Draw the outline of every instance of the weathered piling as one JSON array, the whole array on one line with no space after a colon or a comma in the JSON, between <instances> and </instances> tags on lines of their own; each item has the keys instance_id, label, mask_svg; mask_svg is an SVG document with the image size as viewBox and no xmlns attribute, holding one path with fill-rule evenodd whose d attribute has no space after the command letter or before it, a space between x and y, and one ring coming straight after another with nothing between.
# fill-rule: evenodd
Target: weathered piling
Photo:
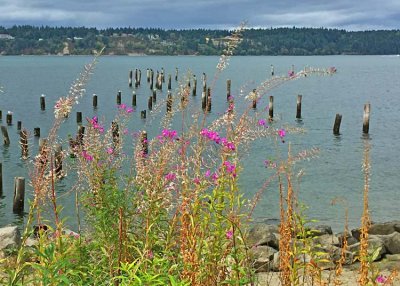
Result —
<instances>
[{"instance_id":1,"label":"weathered piling","mask_svg":"<svg viewBox=\"0 0 400 286\"><path fill-rule=\"evenodd\" d=\"M3 179L2 166L2 162L0 162L0 198L3 194Z\"/></svg>"},{"instance_id":2,"label":"weathered piling","mask_svg":"<svg viewBox=\"0 0 400 286\"><path fill-rule=\"evenodd\" d=\"M203 92L207 92L206 76L206 75L203 71L202 78L202 80Z\"/></svg>"},{"instance_id":3,"label":"weathered piling","mask_svg":"<svg viewBox=\"0 0 400 286\"><path fill-rule=\"evenodd\" d=\"M271 76L274 76L275 72L274 71L274 67L271 63Z\"/></svg>"},{"instance_id":4,"label":"weathered piling","mask_svg":"<svg viewBox=\"0 0 400 286\"><path fill-rule=\"evenodd\" d=\"M17 121L17 129L18 131L21 130L22 126L22 122L21 121Z\"/></svg>"},{"instance_id":5,"label":"weathered piling","mask_svg":"<svg viewBox=\"0 0 400 286\"><path fill-rule=\"evenodd\" d=\"M26 129L24 129L20 131L20 139L21 155L22 159L24 159L28 158L28 133Z\"/></svg>"},{"instance_id":6,"label":"weathered piling","mask_svg":"<svg viewBox=\"0 0 400 286\"><path fill-rule=\"evenodd\" d=\"M120 138L119 127L118 123L113 121L112 124L111 129L112 133L112 137L114 145L114 149L118 146L120 141L119 138Z\"/></svg>"},{"instance_id":7,"label":"weathered piling","mask_svg":"<svg viewBox=\"0 0 400 286\"><path fill-rule=\"evenodd\" d=\"M136 93L134 90L132 93L132 106L136 107L136 103L137 105L136 100Z\"/></svg>"},{"instance_id":8,"label":"weathered piling","mask_svg":"<svg viewBox=\"0 0 400 286\"><path fill-rule=\"evenodd\" d=\"M364 106L363 123L363 132L364 134L368 134L369 133L369 129L370 111L370 103L366 103Z\"/></svg>"},{"instance_id":9,"label":"weathered piling","mask_svg":"<svg viewBox=\"0 0 400 286\"><path fill-rule=\"evenodd\" d=\"M141 113L141 119L146 119L146 110L142 110Z\"/></svg>"},{"instance_id":10,"label":"weathered piling","mask_svg":"<svg viewBox=\"0 0 400 286\"><path fill-rule=\"evenodd\" d=\"M77 134L76 137L76 141L79 146L83 146L84 141L83 143L83 141L85 132L85 126L80 125L78 128Z\"/></svg>"},{"instance_id":11,"label":"weathered piling","mask_svg":"<svg viewBox=\"0 0 400 286\"><path fill-rule=\"evenodd\" d=\"M169 74L168 77L168 85L167 86L168 90L171 90L171 74Z\"/></svg>"},{"instance_id":12,"label":"weathered piling","mask_svg":"<svg viewBox=\"0 0 400 286\"><path fill-rule=\"evenodd\" d=\"M154 88L152 95L152 101L155 102L156 102L157 98L157 92Z\"/></svg>"},{"instance_id":13,"label":"weathered piling","mask_svg":"<svg viewBox=\"0 0 400 286\"><path fill-rule=\"evenodd\" d=\"M10 143L10 141L7 128L6 126L1 126L1 129L3 137L3 141L4 145L9 145Z\"/></svg>"},{"instance_id":14,"label":"weathered piling","mask_svg":"<svg viewBox=\"0 0 400 286\"><path fill-rule=\"evenodd\" d=\"M205 91L202 91L202 109L204 110L206 109L207 101L207 96Z\"/></svg>"},{"instance_id":15,"label":"weathered piling","mask_svg":"<svg viewBox=\"0 0 400 286\"><path fill-rule=\"evenodd\" d=\"M77 124L82 124L82 112L78 111L76 113L76 120Z\"/></svg>"},{"instance_id":16,"label":"weathered piling","mask_svg":"<svg viewBox=\"0 0 400 286\"><path fill-rule=\"evenodd\" d=\"M226 82L227 96L227 100L229 100L231 96L231 81L229 78Z\"/></svg>"},{"instance_id":17,"label":"weathered piling","mask_svg":"<svg viewBox=\"0 0 400 286\"><path fill-rule=\"evenodd\" d=\"M6 117L6 121L7 125L12 125L12 115L13 115L11 111L8 111Z\"/></svg>"},{"instance_id":18,"label":"weathered piling","mask_svg":"<svg viewBox=\"0 0 400 286\"><path fill-rule=\"evenodd\" d=\"M195 96L197 95L197 80L196 75L193 75L193 84L192 95Z\"/></svg>"},{"instance_id":19,"label":"weathered piling","mask_svg":"<svg viewBox=\"0 0 400 286\"><path fill-rule=\"evenodd\" d=\"M150 69L148 68L147 67L146 72L147 82L150 83Z\"/></svg>"},{"instance_id":20,"label":"weathered piling","mask_svg":"<svg viewBox=\"0 0 400 286\"><path fill-rule=\"evenodd\" d=\"M148 110L152 110L152 105L153 99L152 101L152 96L150 95L148 99Z\"/></svg>"},{"instance_id":21,"label":"weathered piling","mask_svg":"<svg viewBox=\"0 0 400 286\"><path fill-rule=\"evenodd\" d=\"M210 112L211 110L212 103L211 96L211 88L208 88L207 91L207 112Z\"/></svg>"},{"instance_id":22,"label":"weathered piling","mask_svg":"<svg viewBox=\"0 0 400 286\"><path fill-rule=\"evenodd\" d=\"M301 119L301 107L302 99L302 95L298 95L297 98L297 104L296 115L296 119Z\"/></svg>"},{"instance_id":23,"label":"weathered piling","mask_svg":"<svg viewBox=\"0 0 400 286\"><path fill-rule=\"evenodd\" d=\"M272 121L273 119L274 114L274 110L272 109L274 109L273 104L274 98L273 96L269 96L269 105L268 109L269 113L269 121Z\"/></svg>"},{"instance_id":24,"label":"weathered piling","mask_svg":"<svg viewBox=\"0 0 400 286\"><path fill-rule=\"evenodd\" d=\"M138 73L138 83L137 81L139 87L141 84L141 71L139 68Z\"/></svg>"},{"instance_id":25,"label":"weathered piling","mask_svg":"<svg viewBox=\"0 0 400 286\"><path fill-rule=\"evenodd\" d=\"M163 66L161 69L161 80L164 84L165 80L165 74Z\"/></svg>"},{"instance_id":26,"label":"weathered piling","mask_svg":"<svg viewBox=\"0 0 400 286\"><path fill-rule=\"evenodd\" d=\"M44 152L47 146L47 139L45 138L40 138L39 141L39 153L40 153Z\"/></svg>"},{"instance_id":27,"label":"weathered piling","mask_svg":"<svg viewBox=\"0 0 400 286\"><path fill-rule=\"evenodd\" d=\"M129 87L132 87L132 85L133 71L131 70L130 69L128 79L128 83Z\"/></svg>"},{"instance_id":28,"label":"weathered piling","mask_svg":"<svg viewBox=\"0 0 400 286\"><path fill-rule=\"evenodd\" d=\"M172 109L172 95L169 89L167 95L167 100L166 105L167 113L170 113Z\"/></svg>"},{"instance_id":29,"label":"weathered piling","mask_svg":"<svg viewBox=\"0 0 400 286\"><path fill-rule=\"evenodd\" d=\"M0 109L0 120L2 120L2 111Z\"/></svg>"},{"instance_id":30,"label":"weathered piling","mask_svg":"<svg viewBox=\"0 0 400 286\"><path fill-rule=\"evenodd\" d=\"M98 105L98 96L95 94L93 94L92 102L93 108L95 108L96 109Z\"/></svg>"},{"instance_id":31,"label":"weathered piling","mask_svg":"<svg viewBox=\"0 0 400 286\"><path fill-rule=\"evenodd\" d=\"M178 69L176 66L175 71L175 81L178 81Z\"/></svg>"},{"instance_id":32,"label":"weathered piling","mask_svg":"<svg viewBox=\"0 0 400 286\"><path fill-rule=\"evenodd\" d=\"M14 180L14 189L13 208L13 212L16 213L22 213L24 209L24 205L25 187L25 178L23 177L15 177Z\"/></svg>"},{"instance_id":33,"label":"weathered piling","mask_svg":"<svg viewBox=\"0 0 400 286\"><path fill-rule=\"evenodd\" d=\"M135 87L136 89L139 85L139 78L138 69L135 69Z\"/></svg>"},{"instance_id":34,"label":"weathered piling","mask_svg":"<svg viewBox=\"0 0 400 286\"><path fill-rule=\"evenodd\" d=\"M35 127L33 131L33 135L36 137L40 137L40 127Z\"/></svg>"},{"instance_id":35,"label":"weathered piling","mask_svg":"<svg viewBox=\"0 0 400 286\"><path fill-rule=\"evenodd\" d=\"M250 98L252 98L252 108L255 109L257 108L257 101L258 99L257 94L257 90L255 89L253 89L250 95Z\"/></svg>"},{"instance_id":36,"label":"weathered piling","mask_svg":"<svg viewBox=\"0 0 400 286\"><path fill-rule=\"evenodd\" d=\"M62 176L63 160L62 144L58 144L55 146L54 155L54 167L56 177L60 177Z\"/></svg>"},{"instance_id":37,"label":"weathered piling","mask_svg":"<svg viewBox=\"0 0 400 286\"><path fill-rule=\"evenodd\" d=\"M150 90L153 90L154 74L154 72L151 68L150 70Z\"/></svg>"},{"instance_id":38,"label":"weathered piling","mask_svg":"<svg viewBox=\"0 0 400 286\"><path fill-rule=\"evenodd\" d=\"M45 96L43 93L40 98L40 106L41 110L45 110L46 106L45 100Z\"/></svg>"},{"instance_id":39,"label":"weathered piling","mask_svg":"<svg viewBox=\"0 0 400 286\"><path fill-rule=\"evenodd\" d=\"M148 153L148 142L147 133L146 131L142 131L141 137L142 151L143 155L147 155Z\"/></svg>"},{"instance_id":40,"label":"weathered piling","mask_svg":"<svg viewBox=\"0 0 400 286\"><path fill-rule=\"evenodd\" d=\"M340 128L342 117L342 115L340 114L336 114L335 120L333 128L333 134L335 135L339 135L340 133Z\"/></svg>"},{"instance_id":41,"label":"weathered piling","mask_svg":"<svg viewBox=\"0 0 400 286\"><path fill-rule=\"evenodd\" d=\"M121 105L121 102L122 92L119 90L117 94L117 98L116 99L117 105Z\"/></svg>"}]
</instances>

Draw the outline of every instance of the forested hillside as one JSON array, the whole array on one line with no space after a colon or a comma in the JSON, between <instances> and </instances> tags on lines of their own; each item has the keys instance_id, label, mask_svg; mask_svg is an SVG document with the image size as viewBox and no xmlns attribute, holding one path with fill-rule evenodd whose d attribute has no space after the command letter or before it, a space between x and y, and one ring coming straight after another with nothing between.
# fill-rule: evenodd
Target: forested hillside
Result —
<instances>
[{"instance_id":1,"label":"forested hillside","mask_svg":"<svg viewBox=\"0 0 400 286\"><path fill-rule=\"evenodd\" d=\"M202 29L180 30L167 30L151 28L112 28L100 30L95 28L75 27L51 27L15 26L8 28L0 27L0 55L9 55L32 54L38 55L55 54L67 55L72 54L90 54L106 45L105 54L127 55L132 54L161 55L220 55L229 39L230 31L226 30L210 30ZM371 54L400 54L400 30L361 31L351 32L343 30L319 28L294 28L246 29L236 51L236 55L302 55Z\"/></svg>"}]
</instances>

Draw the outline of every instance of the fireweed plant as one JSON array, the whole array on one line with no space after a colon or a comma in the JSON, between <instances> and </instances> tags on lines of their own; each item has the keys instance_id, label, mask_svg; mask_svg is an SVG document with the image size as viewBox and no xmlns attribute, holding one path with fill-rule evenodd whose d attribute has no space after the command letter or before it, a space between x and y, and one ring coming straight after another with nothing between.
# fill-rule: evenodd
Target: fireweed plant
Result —
<instances>
[{"instance_id":1,"label":"fireweed plant","mask_svg":"<svg viewBox=\"0 0 400 286\"><path fill-rule=\"evenodd\" d=\"M207 112L198 113L190 98L190 73L182 80L170 99L159 100L147 120L152 123L168 101L172 108L163 116L158 135L148 139L145 130L134 131L127 128L133 109L123 104L116 107L116 115L110 127L104 125L102 118L86 118L85 135L70 139L69 150L62 155L74 157L69 172L76 172L78 180L70 189L76 194L76 210L79 229L78 233L65 231L65 222L60 216L61 207L57 202L54 166L54 150L58 143L57 131L85 91L84 87L97 62L97 55L93 62L85 67L79 78L74 82L68 95L59 99L55 106L55 121L44 146L34 159L31 180L33 195L21 246L15 259L6 260L8 273L4 281L10 285L256 285L255 277L246 237L252 212L268 184L263 185L252 200L246 200L239 188L238 181L242 169L241 160L254 140L271 137L278 145L284 144L286 135L302 131L289 126L276 127L280 121L270 123L263 112L251 113L253 100L259 101L268 92L286 82L314 74L331 75L337 70L306 68L298 72L291 71L286 75L269 78L247 95L228 98L226 111L208 123ZM296 236L303 228L295 227L300 223L292 181L292 169L295 162L315 156L318 150L311 149L275 162L265 162L266 167L274 168L280 183L281 209L280 241L281 257L281 281L283 285L298 284L298 279L293 276L293 247ZM212 91L219 74L227 67L229 59L240 40L243 30L243 25L233 33L224 55L220 58L211 87ZM249 101L248 107L239 113L234 103L238 100ZM52 206L52 215L45 220L42 209L45 204ZM28 238L34 235L39 239L35 247L27 247ZM180 127L172 124L177 116Z\"/></svg>"}]
</instances>

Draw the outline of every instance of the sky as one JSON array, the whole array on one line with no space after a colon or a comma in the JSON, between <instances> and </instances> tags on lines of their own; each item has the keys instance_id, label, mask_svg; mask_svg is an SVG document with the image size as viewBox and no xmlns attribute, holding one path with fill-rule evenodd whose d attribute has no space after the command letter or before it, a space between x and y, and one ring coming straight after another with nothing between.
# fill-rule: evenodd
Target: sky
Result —
<instances>
[{"instance_id":1,"label":"sky","mask_svg":"<svg viewBox=\"0 0 400 286\"><path fill-rule=\"evenodd\" d=\"M0 0L0 26L8 27L15 25L93 27L100 29L111 27L115 28L119 27L177 29L234 29L245 21L248 28L304 27L344 29L350 31L400 29L400 0L265 0Z\"/></svg>"}]
</instances>

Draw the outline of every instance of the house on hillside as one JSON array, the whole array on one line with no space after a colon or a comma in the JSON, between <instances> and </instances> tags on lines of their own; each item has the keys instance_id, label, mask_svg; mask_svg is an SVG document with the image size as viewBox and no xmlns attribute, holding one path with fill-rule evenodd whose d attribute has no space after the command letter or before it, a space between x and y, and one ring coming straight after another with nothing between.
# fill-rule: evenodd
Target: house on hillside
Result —
<instances>
[{"instance_id":1,"label":"house on hillside","mask_svg":"<svg viewBox=\"0 0 400 286\"><path fill-rule=\"evenodd\" d=\"M0 34L0 41L2 39L11 40L16 39L14 37L8 34Z\"/></svg>"}]
</instances>

